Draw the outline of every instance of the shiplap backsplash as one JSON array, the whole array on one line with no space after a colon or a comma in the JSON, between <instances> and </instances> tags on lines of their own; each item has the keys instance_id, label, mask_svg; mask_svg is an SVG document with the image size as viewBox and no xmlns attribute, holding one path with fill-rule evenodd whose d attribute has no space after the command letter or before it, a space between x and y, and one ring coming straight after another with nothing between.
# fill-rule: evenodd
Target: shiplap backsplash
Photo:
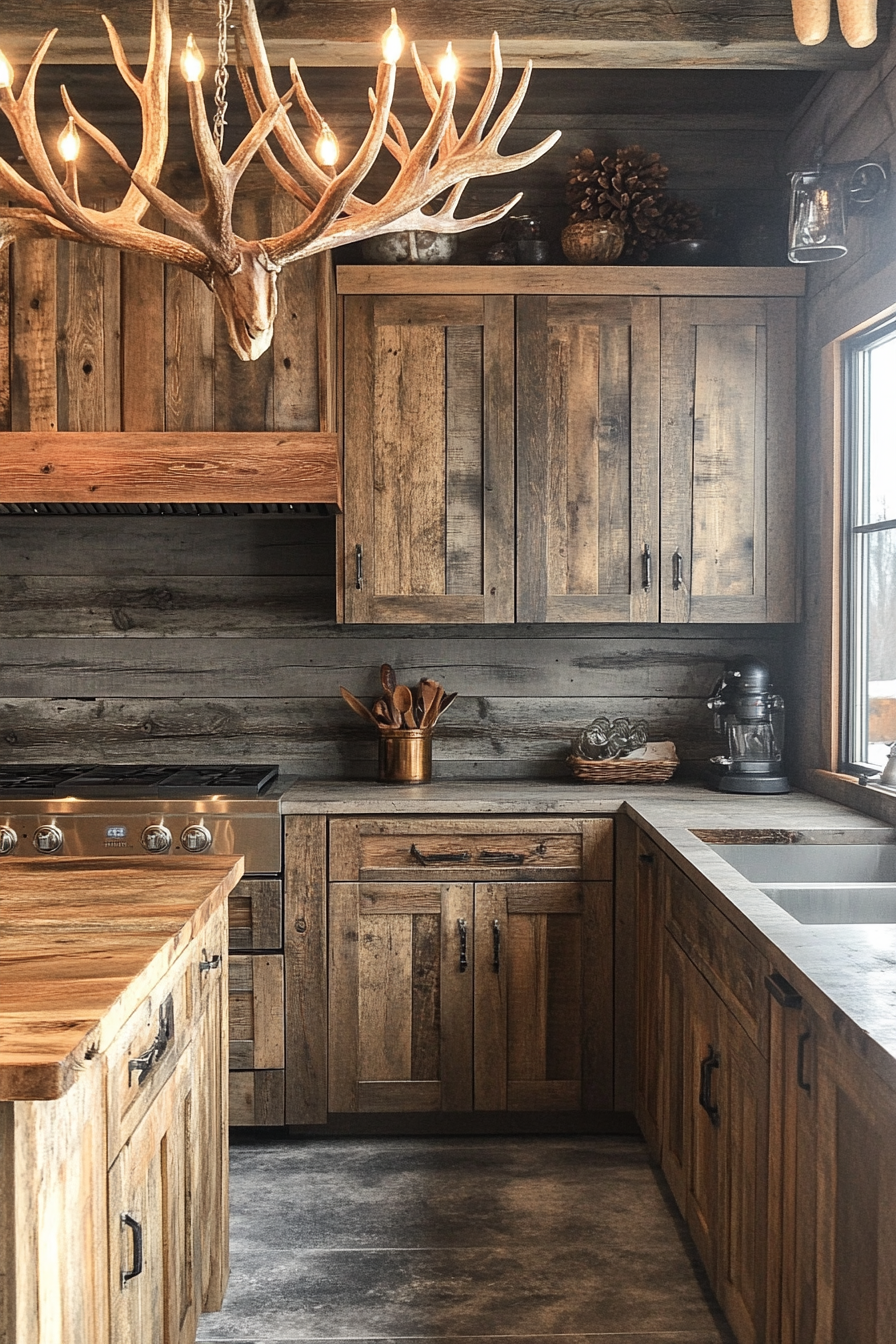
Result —
<instances>
[{"instance_id":1,"label":"shiplap backsplash","mask_svg":"<svg viewBox=\"0 0 896 1344\"><path fill-rule=\"evenodd\" d=\"M430 673L460 696L439 727L434 743L435 777L518 777L563 774L571 734L599 713L647 717L654 736L671 736L683 760L700 761L719 749L704 702L725 657L750 652L769 660L786 696L791 631L786 627L627 626L341 627L335 625L334 520L323 518L0 517L0 753L5 761L272 761L305 777L372 776L376 766L372 731L351 713L338 695L341 683L363 697L376 694L380 662L391 661L405 681Z\"/></svg>"}]
</instances>

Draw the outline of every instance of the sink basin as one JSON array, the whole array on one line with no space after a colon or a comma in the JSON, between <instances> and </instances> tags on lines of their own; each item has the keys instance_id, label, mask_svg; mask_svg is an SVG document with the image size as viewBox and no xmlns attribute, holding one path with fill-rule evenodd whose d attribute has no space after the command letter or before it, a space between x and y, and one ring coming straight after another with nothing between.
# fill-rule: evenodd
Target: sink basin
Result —
<instances>
[{"instance_id":1,"label":"sink basin","mask_svg":"<svg viewBox=\"0 0 896 1344\"><path fill-rule=\"evenodd\" d=\"M808 884L896 883L896 844L860 844L715 844L711 846L716 853L750 881L758 885L787 883Z\"/></svg>"},{"instance_id":2,"label":"sink basin","mask_svg":"<svg viewBox=\"0 0 896 1344\"><path fill-rule=\"evenodd\" d=\"M759 888L787 913L802 924L896 924L896 882L867 883L853 882L805 884L764 884Z\"/></svg>"}]
</instances>

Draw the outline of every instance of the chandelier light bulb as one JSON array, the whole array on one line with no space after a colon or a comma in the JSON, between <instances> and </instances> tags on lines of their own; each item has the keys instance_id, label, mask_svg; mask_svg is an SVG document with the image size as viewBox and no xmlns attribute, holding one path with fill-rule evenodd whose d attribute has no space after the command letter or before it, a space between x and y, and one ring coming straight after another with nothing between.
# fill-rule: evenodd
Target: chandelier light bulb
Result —
<instances>
[{"instance_id":1,"label":"chandelier light bulb","mask_svg":"<svg viewBox=\"0 0 896 1344\"><path fill-rule=\"evenodd\" d=\"M77 159L80 148L80 136L74 122L73 118L69 117L68 124L59 137L57 143L60 155L65 163L72 163Z\"/></svg>"},{"instance_id":2,"label":"chandelier light bulb","mask_svg":"<svg viewBox=\"0 0 896 1344\"><path fill-rule=\"evenodd\" d=\"M459 72L459 61L453 52L451 42L449 42L445 53L438 62L438 72L443 84L456 82Z\"/></svg>"},{"instance_id":3,"label":"chandelier light bulb","mask_svg":"<svg viewBox=\"0 0 896 1344\"><path fill-rule=\"evenodd\" d=\"M396 8L391 8L391 23L384 33L382 41L382 55L385 62L393 65L397 63L402 54L404 46L404 35L397 22Z\"/></svg>"},{"instance_id":4,"label":"chandelier light bulb","mask_svg":"<svg viewBox=\"0 0 896 1344\"><path fill-rule=\"evenodd\" d=\"M324 120L315 148L316 159L323 167L333 167L338 162L339 150L338 140L328 125Z\"/></svg>"},{"instance_id":5,"label":"chandelier light bulb","mask_svg":"<svg viewBox=\"0 0 896 1344\"><path fill-rule=\"evenodd\" d=\"M14 74L13 68L5 57L0 51L0 89L9 89L12 87Z\"/></svg>"},{"instance_id":6,"label":"chandelier light bulb","mask_svg":"<svg viewBox=\"0 0 896 1344\"><path fill-rule=\"evenodd\" d=\"M205 67L204 60L196 44L192 32L187 37L186 44L180 62L182 74L187 83L195 83L201 81Z\"/></svg>"}]
</instances>

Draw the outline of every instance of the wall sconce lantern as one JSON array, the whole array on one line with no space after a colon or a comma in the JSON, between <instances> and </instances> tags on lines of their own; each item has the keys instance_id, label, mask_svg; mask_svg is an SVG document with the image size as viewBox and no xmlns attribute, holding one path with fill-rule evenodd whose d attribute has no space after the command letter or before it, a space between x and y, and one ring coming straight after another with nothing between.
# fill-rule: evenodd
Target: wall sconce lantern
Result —
<instances>
[{"instance_id":1,"label":"wall sconce lantern","mask_svg":"<svg viewBox=\"0 0 896 1344\"><path fill-rule=\"evenodd\" d=\"M790 262L804 264L834 260L847 254L846 235L850 213L871 206L885 196L889 180L887 168L879 162L824 164L820 161L814 168L791 173L791 189L788 237L788 258Z\"/></svg>"}]
</instances>

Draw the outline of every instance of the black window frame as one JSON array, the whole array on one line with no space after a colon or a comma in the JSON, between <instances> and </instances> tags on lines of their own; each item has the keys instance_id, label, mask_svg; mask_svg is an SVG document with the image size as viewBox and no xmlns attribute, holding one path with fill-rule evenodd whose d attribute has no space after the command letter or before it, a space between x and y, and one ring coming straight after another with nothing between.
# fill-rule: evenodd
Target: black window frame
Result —
<instances>
[{"instance_id":1,"label":"black window frame","mask_svg":"<svg viewBox=\"0 0 896 1344\"><path fill-rule=\"evenodd\" d=\"M858 743L867 747L868 704L866 663L867 659L868 561L866 538L875 533L896 528L896 518L877 523L864 522L869 477L870 361L867 357L874 348L896 338L896 315L892 315L844 342L842 349L843 421L842 430L842 490L841 589L840 770L859 775L878 773L882 766L859 758Z\"/></svg>"}]
</instances>

